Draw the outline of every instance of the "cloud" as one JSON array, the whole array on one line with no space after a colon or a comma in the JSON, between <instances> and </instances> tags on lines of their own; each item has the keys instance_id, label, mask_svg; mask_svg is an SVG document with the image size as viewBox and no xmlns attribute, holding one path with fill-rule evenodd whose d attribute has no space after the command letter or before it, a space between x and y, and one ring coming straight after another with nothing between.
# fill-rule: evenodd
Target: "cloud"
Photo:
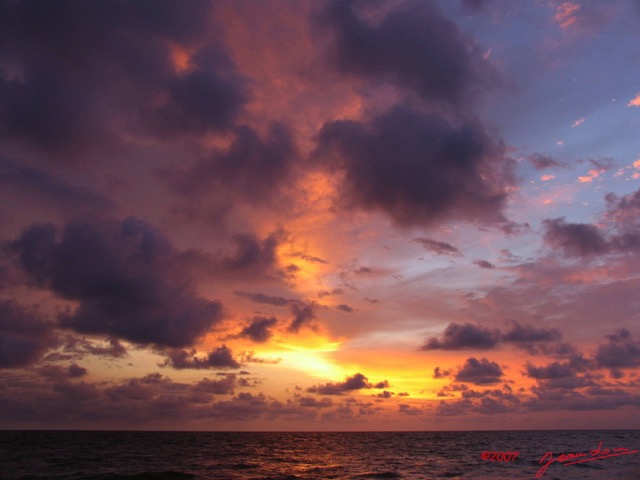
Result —
<instances>
[{"instance_id":1,"label":"cloud","mask_svg":"<svg viewBox=\"0 0 640 480\"><path fill-rule=\"evenodd\" d=\"M65 213L83 211L106 212L113 208L113 202L104 196L89 188L73 185L61 178L50 174L42 170L22 165L0 157L0 184L5 192L14 192L22 199L30 202L35 200L42 206L48 206L53 205Z\"/></svg>"},{"instance_id":2,"label":"cloud","mask_svg":"<svg viewBox=\"0 0 640 480\"><path fill-rule=\"evenodd\" d=\"M640 189L627 195L619 196L613 193L609 193L604 197L607 204L607 210L605 218L614 223L617 228L625 232L632 233L640 231Z\"/></svg>"},{"instance_id":3,"label":"cloud","mask_svg":"<svg viewBox=\"0 0 640 480\"><path fill-rule=\"evenodd\" d=\"M500 334L497 329L491 330L478 325L474 325L469 323L461 324L453 322L446 327L441 339L434 337L429 338L421 348L423 350L433 350L437 349L448 350L477 349L490 349L496 346L498 342Z\"/></svg>"},{"instance_id":4,"label":"cloud","mask_svg":"<svg viewBox=\"0 0 640 480\"><path fill-rule=\"evenodd\" d=\"M462 5L465 10L473 14L479 13L481 11L489 4L488 0L462 0Z\"/></svg>"},{"instance_id":5,"label":"cloud","mask_svg":"<svg viewBox=\"0 0 640 480\"><path fill-rule=\"evenodd\" d=\"M222 43L215 41L217 28L211 28L211 2L195 1L190 3L141 1L132 6L114 2L85 4L79 0L56 6L28 0L20 3L3 3L0 9L0 41L5 47L1 59L12 72L0 80L0 139L38 147L59 160L69 160L82 151L100 146L109 148L123 139L125 132L167 136L204 133L225 130L232 125L248 97L244 83ZM177 51L189 51L189 68L180 69L174 60Z\"/></svg>"},{"instance_id":6,"label":"cloud","mask_svg":"<svg viewBox=\"0 0 640 480\"><path fill-rule=\"evenodd\" d=\"M438 366L434 368L433 378L436 379L441 379L446 378L451 375L449 370L443 370Z\"/></svg>"},{"instance_id":7,"label":"cloud","mask_svg":"<svg viewBox=\"0 0 640 480\"><path fill-rule=\"evenodd\" d=\"M346 304L340 304L336 306L337 309L345 312L350 313L354 312L354 308Z\"/></svg>"},{"instance_id":8,"label":"cloud","mask_svg":"<svg viewBox=\"0 0 640 480\"><path fill-rule=\"evenodd\" d=\"M572 124L572 128L574 128L580 126L586 119L586 117L581 117Z\"/></svg>"},{"instance_id":9,"label":"cloud","mask_svg":"<svg viewBox=\"0 0 640 480\"><path fill-rule=\"evenodd\" d=\"M483 59L479 48L457 28L455 24L443 16L435 2L407 2L400 7L393 9L377 23L365 21L357 12L364 4L347 0L335 0L327 5L322 18L322 24L332 32L331 58L336 68L342 73L381 80L388 80L404 88L409 89L432 101L458 104L464 98L495 81L494 76Z\"/></svg>"},{"instance_id":10,"label":"cloud","mask_svg":"<svg viewBox=\"0 0 640 480\"><path fill-rule=\"evenodd\" d=\"M185 351L187 350L173 350L168 353L169 357L164 362L161 366L170 366L176 369L201 369L224 368L240 368L241 364L234 358L231 350L225 345L213 349L203 357L198 356L195 350Z\"/></svg>"},{"instance_id":11,"label":"cloud","mask_svg":"<svg viewBox=\"0 0 640 480\"><path fill-rule=\"evenodd\" d=\"M481 268L486 269L494 269L495 265L485 260L479 260L474 260L472 264L476 265Z\"/></svg>"},{"instance_id":12,"label":"cloud","mask_svg":"<svg viewBox=\"0 0 640 480\"><path fill-rule=\"evenodd\" d=\"M89 353L94 355L118 358L126 356L127 352L126 348L115 338L110 338L106 340L107 346L94 345L95 343L84 340L79 342L82 348L83 348ZM64 349L68 349L66 345Z\"/></svg>"},{"instance_id":13,"label":"cloud","mask_svg":"<svg viewBox=\"0 0 640 480\"><path fill-rule=\"evenodd\" d=\"M277 319L274 317L267 317L255 316L250 324L242 330L238 336L248 338L257 343L262 343L268 340L273 334L270 328L277 324Z\"/></svg>"},{"instance_id":14,"label":"cloud","mask_svg":"<svg viewBox=\"0 0 640 480\"><path fill-rule=\"evenodd\" d=\"M210 195L222 190L228 198L230 194L237 198L243 198L254 204L272 201L279 186L289 183L297 157L297 150L292 134L285 124L272 124L265 138L261 137L255 130L247 126L237 127L234 132L235 138L226 151L215 152L207 159L198 161L192 168L181 170L171 168L157 170L158 175L175 191L190 198L197 199L204 194Z\"/></svg>"},{"instance_id":15,"label":"cloud","mask_svg":"<svg viewBox=\"0 0 640 480\"><path fill-rule=\"evenodd\" d=\"M237 234L232 237L232 242L236 250L231 255L223 257L221 261L223 269L233 272L236 271L262 273L269 272L277 263L276 250L282 235L279 231L271 234L261 241L256 235L250 234Z\"/></svg>"},{"instance_id":16,"label":"cloud","mask_svg":"<svg viewBox=\"0 0 640 480\"><path fill-rule=\"evenodd\" d=\"M314 303L306 304L299 302L291 304L291 312L294 316L288 328L289 332L295 333L299 332L300 328L308 324L313 320L317 318L314 309L315 305Z\"/></svg>"},{"instance_id":17,"label":"cloud","mask_svg":"<svg viewBox=\"0 0 640 480\"><path fill-rule=\"evenodd\" d=\"M636 367L640 365L640 341L634 340L629 330L622 328L612 335L607 335L608 343L599 345L595 356L595 360L599 367L615 369Z\"/></svg>"},{"instance_id":18,"label":"cloud","mask_svg":"<svg viewBox=\"0 0 640 480\"><path fill-rule=\"evenodd\" d=\"M66 224L60 240L56 242L57 230L53 225L35 225L27 229L10 246L17 253L20 264L38 286L48 289L62 298L78 302L78 307L61 318L61 325L83 333L104 334L142 344L176 347L191 345L204 335L223 316L221 303L196 296L189 273L181 262L179 254L161 232L144 222L133 217L120 221L88 219ZM240 257L236 262L247 262L251 259Z\"/></svg>"},{"instance_id":19,"label":"cloud","mask_svg":"<svg viewBox=\"0 0 640 480\"><path fill-rule=\"evenodd\" d=\"M631 99L627 105L627 107L640 107L640 93L639 93L632 99Z\"/></svg>"},{"instance_id":20,"label":"cloud","mask_svg":"<svg viewBox=\"0 0 640 480\"><path fill-rule=\"evenodd\" d=\"M557 218L555 219L547 219L542 222L545 228L543 239L550 247L562 249L566 254L574 256L585 256L593 254L600 254L606 252L608 248L607 243L603 235L595 226L588 224L583 224L567 223L564 218Z\"/></svg>"},{"instance_id":21,"label":"cloud","mask_svg":"<svg viewBox=\"0 0 640 480\"><path fill-rule=\"evenodd\" d=\"M553 380L562 378L573 377L574 373L570 365L567 363L554 362L544 367L537 367L531 364L527 364L526 369L526 374L533 379L542 380Z\"/></svg>"},{"instance_id":22,"label":"cloud","mask_svg":"<svg viewBox=\"0 0 640 480\"><path fill-rule=\"evenodd\" d=\"M542 155L538 153L535 153L527 156L527 160L532 163L532 164L536 170L542 170L550 168L565 167L565 165L550 157Z\"/></svg>"},{"instance_id":23,"label":"cloud","mask_svg":"<svg viewBox=\"0 0 640 480\"><path fill-rule=\"evenodd\" d=\"M323 398L319 400L315 398L310 396L300 397L298 400L299 405L306 408L328 408L333 406L333 401L329 398Z\"/></svg>"},{"instance_id":24,"label":"cloud","mask_svg":"<svg viewBox=\"0 0 640 480\"><path fill-rule=\"evenodd\" d=\"M79 366L75 363L71 363L66 369L58 365L47 364L42 366L39 370L40 374L45 377L54 379L59 380L66 378L80 378L87 375L88 372L86 368Z\"/></svg>"},{"instance_id":25,"label":"cloud","mask_svg":"<svg viewBox=\"0 0 640 480\"><path fill-rule=\"evenodd\" d=\"M346 377L343 382L331 383L327 383L323 385L316 385L308 388L307 391L311 393L317 393L323 395L340 395L346 392L372 388L379 389L389 388L389 385L387 381L379 382L375 385L370 383L367 377L360 373L357 373L350 377Z\"/></svg>"},{"instance_id":26,"label":"cloud","mask_svg":"<svg viewBox=\"0 0 640 480\"><path fill-rule=\"evenodd\" d=\"M503 342L522 344L537 342L555 342L561 340L562 336L561 332L557 329L550 329L538 328L527 325L522 325L512 320L511 327L508 331L502 333L501 338Z\"/></svg>"},{"instance_id":27,"label":"cloud","mask_svg":"<svg viewBox=\"0 0 640 480\"><path fill-rule=\"evenodd\" d=\"M459 369L455 377L456 382L463 382L472 383L476 385L486 385L500 382L503 375L503 372L500 366L496 362L491 362L485 358L478 360L474 357L470 357L466 361L464 365Z\"/></svg>"},{"instance_id":28,"label":"cloud","mask_svg":"<svg viewBox=\"0 0 640 480\"><path fill-rule=\"evenodd\" d=\"M569 2L564 2L557 7L554 19L561 28L565 29L576 23L577 19L577 15L581 8L581 5Z\"/></svg>"},{"instance_id":29,"label":"cloud","mask_svg":"<svg viewBox=\"0 0 640 480\"><path fill-rule=\"evenodd\" d=\"M576 256L600 255L612 252L637 252L640 248L640 223L637 219L639 193L635 192L620 198L613 194L605 195L608 210L604 216L605 219L611 222L610 229L617 232L606 232L591 224L585 224L567 223L564 218L548 219L544 220L545 233L543 239L549 246L562 249L567 255Z\"/></svg>"},{"instance_id":30,"label":"cloud","mask_svg":"<svg viewBox=\"0 0 640 480\"><path fill-rule=\"evenodd\" d=\"M239 291L235 291L234 295L244 298L246 298L254 302L259 303L268 304L274 306L285 306L294 301L292 300L277 296L271 296L260 293L251 293Z\"/></svg>"},{"instance_id":31,"label":"cloud","mask_svg":"<svg viewBox=\"0 0 640 480\"><path fill-rule=\"evenodd\" d=\"M36 308L28 309L11 300L0 301L0 368L10 368L23 367L34 363L39 360L47 350L57 345L58 340L54 330L54 324L43 319Z\"/></svg>"},{"instance_id":32,"label":"cloud","mask_svg":"<svg viewBox=\"0 0 640 480\"><path fill-rule=\"evenodd\" d=\"M438 255L443 255L462 256L462 254L457 248L452 245L448 243L426 238L415 238L411 241L421 244L427 251L434 253Z\"/></svg>"},{"instance_id":33,"label":"cloud","mask_svg":"<svg viewBox=\"0 0 640 480\"><path fill-rule=\"evenodd\" d=\"M295 252L290 255L295 257L300 258L308 262L324 264L328 264L329 262L321 258L314 256L309 255L302 252Z\"/></svg>"},{"instance_id":34,"label":"cloud","mask_svg":"<svg viewBox=\"0 0 640 480\"><path fill-rule=\"evenodd\" d=\"M504 157L502 143L494 138L478 123L470 120L453 123L443 116L433 113L425 113L405 105L398 105L367 123L343 120L327 123L321 128L316 156L323 167L345 173L341 195L346 206L385 212L400 225L425 225L451 218L497 224L507 222L501 212L505 204L508 187L512 182L512 162Z\"/></svg>"},{"instance_id":35,"label":"cloud","mask_svg":"<svg viewBox=\"0 0 640 480\"><path fill-rule=\"evenodd\" d=\"M208 378L204 378L193 386L195 391L218 395L233 394L237 385L237 378L235 374L228 374L217 380L212 380Z\"/></svg>"}]
</instances>

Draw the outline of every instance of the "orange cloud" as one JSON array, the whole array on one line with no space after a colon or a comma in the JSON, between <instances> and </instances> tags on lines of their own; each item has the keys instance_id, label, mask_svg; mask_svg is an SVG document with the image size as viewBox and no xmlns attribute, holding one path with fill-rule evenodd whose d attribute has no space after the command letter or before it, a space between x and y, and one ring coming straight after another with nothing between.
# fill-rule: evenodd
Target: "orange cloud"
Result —
<instances>
[{"instance_id":1,"label":"orange cloud","mask_svg":"<svg viewBox=\"0 0 640 480\"><path fill-rule=\"evenodd\" d=\"M629 101L630 102L626 105L629 107L635 106L636 107L640 107L640 91L636 96L636 97Z\"/></svg>"},{"instance_id":2,"label":"orange cloud","mask_svg":"<svg viewBox=\"0 0 640 480\"><path fill-rule=\"evenodd\" d=\"M555 176L550 174L544 174L546 175L542 175L540 179L543 181L547 181L551 180L555 178Z\"/></svg>"},{"instance_id":3,"label":"orange cloud","mask_svg":"<svg viewBox=\"0 0 640 480\"><path fill-rule=\"evenodd\" d=\"M574 128L582 124L586 119L586 117L581 117L581 118L577 120L572 124L572 128Z\"/></svg>"},{"instance_id":4,"label":"orange cloud","mask_svg":"<svg viewBox=\"0 0 640 480\"><path fill-rule=\"evenodd\" d=\"M601 172L601 171L594 169L592 169L588 171L588 175L584 176L580 176L578 179L578 182L583 183L587 183L591 182L596 178L598 178Z\"/></svg>"},{"instance_id":5,"label":"orange cloud","mask_svg":"<svg viewBox=\"0 0 640 480\"><path fill-rule=\"evenodd\" d=\"M569 2L566 2L557 7L556 12L554 19L558 24L563 29L567 28L576 22L577 18L575 15L578 11L580 9L580 5Z\"/></svg>"}]
</instances>

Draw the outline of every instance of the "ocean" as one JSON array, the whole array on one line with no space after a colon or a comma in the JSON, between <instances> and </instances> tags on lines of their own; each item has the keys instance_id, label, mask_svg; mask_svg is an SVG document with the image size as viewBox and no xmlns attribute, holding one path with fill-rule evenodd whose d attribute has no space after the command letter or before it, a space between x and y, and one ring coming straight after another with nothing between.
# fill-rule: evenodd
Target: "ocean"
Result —
<instances>
[{"instance_id":1,"label":"ocean","mask_svg":"<svg viewBox=\"0 0 640 480\"><path fill-rule=\"evenodd\" d=\"M344 479L515 479L576 480L595 479L640 480L640 430L603 431L501 431L479 432L337 432L333 433L179 432L45 431L0 431L0 477L4 480L50 479L55 480L116 479L154 480L195 479L253 480Z\"/></svg>"}]
</instances>

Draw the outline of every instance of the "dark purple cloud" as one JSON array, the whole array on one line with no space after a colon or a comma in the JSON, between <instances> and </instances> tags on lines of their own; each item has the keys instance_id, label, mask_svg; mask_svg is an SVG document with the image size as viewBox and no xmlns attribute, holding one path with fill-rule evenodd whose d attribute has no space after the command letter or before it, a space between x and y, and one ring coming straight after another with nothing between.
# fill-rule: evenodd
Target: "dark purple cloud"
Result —
<instances>
[{"instance_id":1,"label":"dark purple cloud","mask_svg":"<svg viewBox=\"0 0 640 480\"><path fill-rule=\"evenodd\" d=\"M0 141L19 142L38 147L59 159L68 159L83 150L109 146L117 141L124 129L163 135L196 134L226 129L231 126L248 96L233 63L214 33L211 23L212 2L194 1L186 5L173 1L144 1L131 5L119 1L87 4L74 0L58 5L27 0L23 2L3 2L0 11L0 41L5 47L0 54L0 59L11 71L0 82ZM195 51L190 60L192 68L180 72L174 64L171 44ZM203 37L214 40L201 48Z\"/></svg>"},{"instance_id":2,"label":"dark purple cloud","mask_svg":"<svg viewBox=\"0 0 640 480\"><path fill-rule=\"evenodd\" d=\"M595 356L595 360L600 367L614 369L640 367L640 341L634 339L629 330L624 328L611 335L607 335L608 343L599 345Z\"/></svg>"},{"instance_id":3,"label":"dark purple cloud","mask_svg":"<svg viewBox=\"0 0 640 480\"><path fill-rule=\"evenodd\" d=\"M48 349L57 345L58 341L54 331L54 325L42 318L36 308L28 309L11 300L0 301L0 368L13 368L26 366L38 361Z\"/></svg>"},{"instance_id":4,"label":"dark purple cloud","mask_svg":"<svg viewBox=\"0 0 640 480\"><path fill-rule=\"evenodd\" d=\"M254 130L247 126L237 127L234 132L235 139L226 151L215 152L207 159L199 161L192 167L186 170L166 169L158 170L158 176L164 179L173 190L195 200L203 195L223 191L237 198L244 198L253 203L272 202L278 187L289 182L298 156L297 149L290 129L285 124L273 124L264 139Z\"/></svg>"},{"instance_id":5,"label":"dark purple cloud","mask_svg":"<svg viewBox=\"0 0 640 480\"><path fill-rule=\"evenodd\" d=\"M500 337L500 333L498 329L489 329L478 325L474 325L469 323L461 324L453 322L448 325L443 333L442 338L433 337L429 338L421 348L423 350L434 350L438 349L449 350L476 349L490 349L496 346Z\"/></svg>"},{"instance_id":6,"label":"dark purple cloud","mask_svg":"<svg viewBox=\"0 0 640 480\"><path fill-rule=\"evenodd\" d=\"M567 363L554 362L544 367L537 367L531 364L526 364L526 374L531 378L539 380L551 380L569 377L574 377L574 369Z\"/></svg>"},{"instance_id":7,"label":"dark purple cloud","mask_svg":"<svg viewBox=\"0 0 640 480\"><path fill-rule=\"evenodd\" d=\"M438 366L434 368L433 378L436 379L441 379L446 378L450 375L450 371L448 370L443 370Z\"/></svg>"},{"instance_id":8,"label":"dark purple cloud","mask_svg":"<svg viewBox=\"0 0 640 480\"><path fill-rule=\"evenodd\" d=\"M23 201L36 202L42 206L54 206L64 212L92 211L103 212L113 209L113 201L89 188L73 185L62 178L50 174L43 170L22 165L0 157L0 185L5 193L13 192ZM17 197L12 197L14 202Z\"/></svg>"},{"instance_id":9,"label":"dark purple cloud","mask_svg":"<svg viewBox=\"0 0 640 480\"><path fill-rule=\"evenodd\" d=\"M263 274L272 270L277 263L276 253L276 249L281 239L281 233L277 232L262 239L253 234L236 234L231 239L234 246L234 250L232 254L221 258L220 262L223 269L230 272L241 272L259 274Z\"/></svg>"},{"instance_id":10,"label":"dark purple cloud","mask_svg":"<svg viewBox=\"0 0 640 480\"><path fill-rule=\"evenodd\" d=\"M474 263L472 264L479 266L480 268L487 269L494 269L495 267L495 265L488 261L484 260L476 260L472 262Z\"/></svg>"},{"instance_id":11,"label":"dark purple cloud","mask_svg":"<svg viewBox=\"0 0 640 480\"><path fill-rule=\"evenodd\" d=\"M321 23L333 33L331 55L333 63L340 72L391 82L414 91L430 101L456 104L496 80L483 60L479 47L462 33L454 23L445 18L435 2L427 1L407 2L392 10L378 23L369 22L358 14L358 9L372 6L363 2L347 0L336 0L329 3L324 12Z\"/></svg>"},{"instance_id":12,"label":"dark purple cloud","mask_svg":"<svg viewBox=\"0 0 640 480\"><path fill-rule=\"evenodd\" d=\"M476 385L486 385L498 383L500 382L503 376L503 372L501 368L497 363L489 361L485 358L478 360L474 357L470 357L466 361L464 365L459 369L455 377L456 382L461 382L472 383Z\"/></svg>"},{"instance_id":13,"label":"dark purple cloud","mask_svg":"<svg viewBox=\"0 0 640 480\"><path fill-rule=\"evenodd\" d=\"M617 226L620 230L630 232L636 232L640 231L640 188L634 192L627 195L619 196L613 193L609 193L605 197L607 208L606 218Z\"/></svg>"},{"instance_id":14,"label":"dark purple cloud","mask_svg":"<svg viewBox=\"0 0 640 480\"><path fill-rule=\"evenodd\" d=\"M535 153L527 156L527 160L533 165L536 170L542 170L559 167L564 167L565 165L550 157L542 155L538 153Z\"/></svg>"},{"instance_id":15,"label":"dark purple cloud","mask_svg":"<svg viewBox=\"0 0 640 480\"><path fill-rule=\"evenodd\" d=\"M248 338L255 342L260 343L267 341L273 334L271 330L277 323L277 319L274 317L267 317L255 316L252 320L250 324L243 329L238 336Z\"/></svg>"},{"instance_id":16,"label":"dark purple cloud","mask_svg":"<svg viewBox=\"0 0 640 480\"><path fill-rule=\"evenodd\" d=\"M512 321L508 329L501 331L496 328L491 329L475 324L467 323L461 324L453 322L448 325L440 338L436 337L430 337L421 348L421 350L459 350L470 349L483 350L495 348L500 344L507 344L526 349L533 353L541 350L551 353L562 337L561 331L554 329L537 328L530 325L523 325L518 322Z\"/></svg>"},{"instance_id":17,"label":"dark purple cloud","mask_svg":"<svg viewBox=\"0 0 640 480\"><path fill-rule=\"evenodd\" d=\"M547 219L542 222L545 228L544 239L545 243L554 248L562 249L567 255L576 256L585 256L593 254L600 254L605 253L608 249L607 242L602 232L595 226L588 224L567 223L564 218L557 218L555 219Z\"/></svg>"},{"instance_id":18,"label":"dark purple cloud","mask_svg":"<svg viewBox=\"0 0 640 480\"><path fill-rule=\"evenodd\" d=\"M45 377L60 380L66 378L80 378L88 374L88 370L74 363L65 368L58 365L47 364L39 368L39 373Z\"/></svg>"},{"instance_id":19,"label":"dark purple cloud","mask_svg":"<svg viewBox=\"0 0 640 480\"><path fill-rule=\"evenodd\" d=\"M176 350L168 352L168 357L163 364L163 366L170 366L176 369L197 369L232 368L240 368L241 364L234 358L231 350L224 345L214 349L203 357L198 356L195 350L185 351L187 350Z\"/></svg>"},{"instance_id":20,"label":"dark purple cloud","mask_svg":"<svg viewBox=\"0 0 640 480\"><path fill-rule=\"evenodd\" d=\"M292 300L277 296L272 296L260 293L252 293L240 291L235 291L234 295L244 298L246 298L254 302L259 303L267 304L275 306L285 306L291 303L294 300Z\"/></svg>"},{"instance_id":21,"label":"dark purple cloud","mask_svg":"<svg viewBox=\"0 0 640 480\"><path fill-rule=\"evenodd\" d=\"M237 378L235 374L227 374L216 380L212 380L208 378L204 378L193 386L194 390L205 393L210 394L218 395L233 394L238 383Z\"/></svg>"},{"instance_id":22,"label":"dark purple cloud","mask_svg":"<svg viewBox=\"0 0 640 480\"><path fill-rule=\"evenodd\" d=\"M405 105L398 105L367 123L343 120L325 124L319 133L319 146L315 154L326 168L344 172L345 178L342 187L343 200L347 206L383 211L401 225L428 224L447 218L454 218L498 224L507 222L501 212L507 197L507 186L512 183L511 162L504 157L502 143L493 137L475 120L463 120L453 123L444 116L422 112Z\"/></svg>"},{"instance_id":23,"label":"dark purple cloud","mask_svg":"<svg viewBox=\"0 0 640 480\"><path fill-rule=\"evenodd\" d=\"M336 306L337 309L345 312L350 313L354 312L354 308L346 304L340 304Z\"/></svg>"},{"instance_id":24,"label":"dark purple cloud","mask_svg":"<svg viewBox=\"0 0 640 480\"><path fill-rule=\"evenodd\" d=\"M306 304L298 302L291 304L291 312L294 316L288 328L289 332L297 333L304 326L309 324L313 320L317 318L315 311L314 312L315 305L314 303Z\"/></svg>"},{"instance_id":25,"label":"dark purple cloud","mask_svg":"<svg viewBox=\"0 0 640 480\"><path fill-rule=\"evenodd\" d=\"M478 13L484 9L489 2L486 0L462 0L462 5L465 10L473 14Z\"/></svg>"},{"instance_id":26,"label":"dark purple cloud","mask_svg":"<svg viewBox=\"0 0 640 480\"><path fill-rule=\"evenodd\" d=\"M328 408L333 406L333 401L329 398L323 398L319 400L315 398L310 396L300 397L298 401L299 405L303 407L310 408Z\"/></svg>"},{"instance_id":27,"label":"dark purple cloud","mask_svg":"<svg viewBox=\"0 0 640 480\"><path fill-rule=\"evenodd\" d=\"M295 252L290 255L295 257L300 258L308 262L326 264L330 263L329 262L321 258L303 253L304 252Z\"/></svg>"},{"instance_id":28,"label":"dark purple cloud","mask_svg":"<svg viewBox=\"0 0 640 480\"><path fill-rule=\"evenodd\" d=\"M340 395L346 392L372 388L379 389L388 388L389 386L388 381L379 382L375 384L370 383L367 377L360 373L357 373L350 377L346 377L344 381L340 382L317 385L308 388L307 391L311 393L317 393L323 395Z\"/></svg>"},{"instance_id":29,"label":"dark purple cloud","mask_svg":"<svg viewBox=\"0 0 640 480\"><path fill-rule=\"evenodd\" d=\"M501 337L501 341L509 343L524 344L538 342L555 342L561 340L562 335L558 329L552 328L553 329L538 328L528 325L523 325L512 320L510 329L502 333Z\"/></svg>"},{"instance_id":30,"label":"dark purple cloud","mask_svg":"<svg viewBox=\"0 0 640 480\"><path fill-rule=\"evenodd\" d=\"M162 233L141 220L129 218L121 222L112 221L85 220L68 223L57 241L57 229L52 225L35 225L26 230L10 246L18 255L20 264L38 286L48 289L63 298L80 302L76 310L61 317L61 325L83 333L102 334L129 340L136 343L175 347L191 345L205 334L222 316L222 304L196 296L188 271L181 263L179 254ZM242 257L236 262L249 261Z\"/></svg>"},{"instance_id":31,"label":"dark purple cloud","mask_svg":"<svg viewBox=\"0 0 640 480\"><path fill-rule=\"evenodd\" d=\"M442 255L463 256L459 249L449 243L426 238L415 238L411 241L421 244L427 251L434 253L438 255Z\"/></svg>"}]
</instances>

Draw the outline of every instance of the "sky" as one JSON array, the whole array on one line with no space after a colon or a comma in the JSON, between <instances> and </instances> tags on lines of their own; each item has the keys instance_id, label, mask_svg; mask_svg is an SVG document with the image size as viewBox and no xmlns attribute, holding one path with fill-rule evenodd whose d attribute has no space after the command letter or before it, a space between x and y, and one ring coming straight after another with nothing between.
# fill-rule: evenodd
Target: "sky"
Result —
<instances>
[{"instance_id":1,"label":"sky","mask_svg":"<svg viewBox=\"0 0 640 480\"><path fill-rule=\"evenodd\" d=\"M640 2L583 0L319 1L8 1L0 3L0 428L170 430L434 430L640 428Z\"/></svg>"}]
</instances>

